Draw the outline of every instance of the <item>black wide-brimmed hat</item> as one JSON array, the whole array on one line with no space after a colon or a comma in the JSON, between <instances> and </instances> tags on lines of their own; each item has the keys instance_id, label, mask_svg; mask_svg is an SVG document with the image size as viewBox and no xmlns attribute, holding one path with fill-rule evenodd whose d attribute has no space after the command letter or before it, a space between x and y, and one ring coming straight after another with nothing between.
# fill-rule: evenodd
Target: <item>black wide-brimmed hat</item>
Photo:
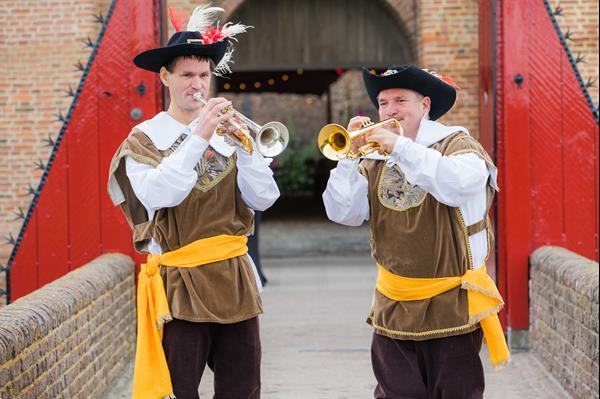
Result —
<instances>
[{"instance_id":1,"label":"black wide-brimmed hat","mask_svg":"<svg viewBox=\"0 0 600 399\"><path fill-rule=\"evenodd\" d=\"M133 61L137 67L154 72L159 72L162 66L167 65L170 61L179 56L190 55L204 56L212 59L217 66L223 58L226 52L228 44L228 40L223 40L208 44L204 44L201 32L181 31L183 32L177 32L171 36L166 46L145 51L137 55Z\"/></svg>"},{"instance_id":2,"label":"black wide-brimmed hat","mask_svg":"<svg viewBox=\"0 0 600 399\"><path fill-rule=\"evenodd\" d=\"M173 7L169 7L169 17L176 33L172 35L166 46L148 50L137 55L133 60L136 66L154 72L160 72L161 67L167 65L170 61L179 56L194 55L207 57L213 60L215 64L214 74L218 76L231 72L229 65L232 61L233 45L232 40L237 41L235 36L246 31L250 26L239 23L235 24L228 22L220 26L216 17L225 10L219 7L213 7L210 3L195 8L187 23L188 28L184 29L188 17L183 13L176 11Z\"/></svg>"},{"instance_id":3,"label":"black wide-brimmed hat","mask_svg":"<svg viewBox=\"0 0 600 399\"><path fill-rule=\"evenodd\" d=\"M371 69L363 68L363 78L366 90L371 100L378 110L379 106L377 97L382 90L397 88L410 89L430 98L431 104L429 115L430 120L436 120L450 110L456 101L458 87L448 78L412 65L392 66L386 71L380 75L373 73Z\"/></svg>"}]
</instances>

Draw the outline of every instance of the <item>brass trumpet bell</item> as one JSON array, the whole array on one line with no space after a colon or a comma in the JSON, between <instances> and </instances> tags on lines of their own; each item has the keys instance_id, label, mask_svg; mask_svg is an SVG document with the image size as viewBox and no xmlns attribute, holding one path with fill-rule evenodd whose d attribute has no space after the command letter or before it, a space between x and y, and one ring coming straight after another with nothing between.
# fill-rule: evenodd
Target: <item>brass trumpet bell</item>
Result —
<instances>
[{"instance_id":1,"label":"brass trumpet bell","mask_svg":"<svg viewBox=\"0 0 600 399\"><path fill-rule=\"evenodd\" d=\"M331 160L338 161L347 157L351 147L351 142L352 138L345 128L340 125L332 123L323 127L319 133L317 141L319 149L325 157Z\"/></svg>"},{"instance_id":2,"label":"brass trumpet bell","mask_svg":"<svg viewBox=\"0 0 600 399\"><path fill-rule=\"evenodd\" d=\"M344 159L355 159L368 154L379 149L378 143L369 142L353 151L353 141L371 131L391 124L398 128L402 132L400 124L396 119L391 118L375 124L369 120L362 123L361 129L349 132L342 126L337 124L328 124L323 127L319 133L317 141L320 152L327 158L334 161L338 161Z\"/></svg>"}]
</instances>

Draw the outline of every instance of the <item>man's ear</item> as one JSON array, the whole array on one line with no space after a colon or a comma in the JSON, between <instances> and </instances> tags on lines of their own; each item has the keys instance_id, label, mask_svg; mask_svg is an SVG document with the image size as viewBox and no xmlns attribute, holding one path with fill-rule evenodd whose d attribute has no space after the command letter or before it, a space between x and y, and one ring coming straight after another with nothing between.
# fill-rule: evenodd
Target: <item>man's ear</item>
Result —
<instances>
[{"instance_id":1,"label":"man's ear","mask_svg":"<svg viewBox=\"0 0 600 399\"><path fill-rule=\"evenodd\" d=\"M428 115L430 111L431 107L431 101L430 97L424 96L422 101L422 105L424 113L424 115Z\"/></svg>"},{"instance_id":2,"label":"man's ear","mask_svg":"<svg viewBox=\"0 0 600 399\"><path fill-rule=\"evenodd\" d=\"M165 87L169 87L168 77L169 73L165 67L164 66L160 68L159 76L161 81Z\"/></svg>"}]
</instances>

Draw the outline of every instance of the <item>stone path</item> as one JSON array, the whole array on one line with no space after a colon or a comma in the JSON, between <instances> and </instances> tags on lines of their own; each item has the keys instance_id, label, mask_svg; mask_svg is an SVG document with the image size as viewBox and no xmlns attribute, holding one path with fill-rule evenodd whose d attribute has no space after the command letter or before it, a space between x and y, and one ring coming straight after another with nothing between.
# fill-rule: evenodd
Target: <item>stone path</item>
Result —
<instances>
[{"instance_id":1,"label":"stone path","mask_svg":"<svg viewBox=\"0 0 600 399\"><path fill-rule=\"evenodd\" d=\"M264 258L262 263L269 282L263 295L265 314L260 318L263 349L262 377L263 387L261 397L265 399L364 399L373 397L374 379L371 369L369 349L372 331L365 321L371 301L375 276L375 270L369 257L361 254L343 257ZM530 352L513 353L513 363L500 371L490 371L487 353L483 350L482 357L486 370L486 398L493 399L527 398L532 399L563 398L569 397ZM131 366L127 372L106 399L130 398ZM212 375L208 368L199 389L202 398L212 398ZM273 236L293 243L298 233L288 228L284 237L281 231ZM294 252L299 248L287 248L286 252ZM264 238L272 235L265 230Z\"/></svg>"}]
</instances>

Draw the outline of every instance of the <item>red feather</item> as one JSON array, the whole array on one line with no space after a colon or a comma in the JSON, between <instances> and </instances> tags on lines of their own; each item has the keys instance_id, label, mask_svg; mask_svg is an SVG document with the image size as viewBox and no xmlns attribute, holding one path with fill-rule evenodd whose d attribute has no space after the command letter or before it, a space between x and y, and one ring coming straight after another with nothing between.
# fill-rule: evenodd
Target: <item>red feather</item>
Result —
<instances>
[{"instance_id":1,"label":"red feather","mask_svg":"<svg viewBox=\"0 0 600 399\"><path fill-rule=\"evenodd\" d=\"M187 15L183 12L176 11L174 7L173 6L169 6L168 11L169 9L169 17L172 24L176 32L180 32L184 30L183 27L186 21L187 17Z\"/></svg>"},{"instance_id":2,"label":"red feather","mask_svg":"<svg viewBox=\"0 0 600 399\"><path fill-rule=\"evenodd\" d=\"M453 87L457 90L461 90L461 88L448 76L442 75L441 78L444 82Z\"/></svg>"}]
</instances>

